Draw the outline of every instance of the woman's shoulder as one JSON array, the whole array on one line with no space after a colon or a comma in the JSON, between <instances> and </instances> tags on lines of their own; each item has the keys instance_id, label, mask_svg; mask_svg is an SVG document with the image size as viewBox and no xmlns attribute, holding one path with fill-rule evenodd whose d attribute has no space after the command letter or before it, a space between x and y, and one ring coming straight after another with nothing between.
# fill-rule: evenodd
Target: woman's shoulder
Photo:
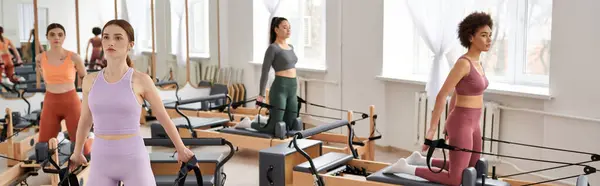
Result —
<instances>
[{"instance_id":1,"label":"woman's shoulder","mask_svg":"<svg viewBox=\"0 0 600 186\"><path fill-rule=\"evenodd\" d=\"M145 86L146 86L149 84L153 86L154 86L154 81L153 83L151 76L147 74L139 71L135 69L133 69L132 81L133 79L134 83L139 84Z\"/></svg>"}]
</instances>

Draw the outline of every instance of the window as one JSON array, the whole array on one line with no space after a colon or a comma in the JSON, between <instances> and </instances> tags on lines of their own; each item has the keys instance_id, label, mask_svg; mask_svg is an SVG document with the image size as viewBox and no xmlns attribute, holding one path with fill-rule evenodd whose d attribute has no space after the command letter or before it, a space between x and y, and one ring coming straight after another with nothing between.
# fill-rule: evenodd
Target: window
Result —
<instances>
[{"instance_id":1,"label":"window","mask_svg":"<svg viewBox=\"0 0 600 186\"><path fill-rule=\"evenodd\" d=\"M33 4L29 3L25 3L23 4L19 4L18 7L20 15L18 16L19 26L19 36L20 42L27 42L30 36L31 30L35 29L34 28L34 13ZM45 33L45 26L43 25L48 25L47 20L48 8L38 7L38 25L40 31L38 32L39 36L44 44L46 40Z\"/></svg>"},{"instance_id":2,"label":"window","mask_svg":"<svg viewBox=\"0 0 600 186\"><path fill-rule=\"evenodd\" d=\"M189 27L190 47L190 56L199 56L208 57L210 53L209 46L209 17L208 0L190 0L190 7L189 11L190 15L189 20L190 29Z\"/></svg>"},{"instance_id":3,"label":"window","mask_svg":"<svg viewBox=\"0 0 600 186\"><path fill-rule=\"evenodd\" d=\"M209 57L209 0L188 0L188 11L189 15L188 20L188 24L189 28L186 28L185 17L185 7L180 7L172 3L182 3L180 2L171 2L171 48L173 54L177 54L177 45L179 45L178 33L182 34L181 46L186 47L185 39L186 29L189 33L189 49L190 57ZM182 9L180 10L174 9L178 7ZM182 32L179 32L179 28L181 28Z\"/></svg>"},{"instance_id":4,"label":"window","mask_svg":"<svg viewBox=\"0 0 600 186\"><path fill-rule=\"evenodd\" d=\"M144 50L150 51L151 53L152 49L152 15L151 17L152 12L149 10L144 13L148 14L145 16L145 22L146 22L145 26L146 34L144 34L145 36L143 40L143 46ZM155 14L156 17L156 8L154 12ZM153 23L156 24L156 23L157 22ZM155 31L156 33L156 30Z\"/></svg>"},{"instance_id":5,"label":"window","mask_svg":"<svg viewBox=\"0 0 600 186\"><path fill-rule=\"evenodd\" d=\"M325 45L326 37L325 32L326 26L325 21L325 16L326 8L324 0L300 0L296 1L280 0L278 8L273 15L279 17L285 17L289 22L291 26L291 35L287 43L294 45L294 51L298 57L298 62L297 67L316 69L325 69L326 64L325 61L326 54ZM254 14L254 58L255 63L263 63L264 54L269 42L269 34L270 14L268 6L276 6L267 4L262 0L254 0L253 4Z\"/></svg>"},{"instance_id":6,"label":"window","mask_svg":"<svg viewBox=\"0 0 600 186\"><path fill-rule=\"evenodd\" d=\"M552 12L552 0L505 1L501 0L486 0L477 2L466 8L463 17L474 11L484 11L490 14L494 21L494 25L492 37L493 41L490 51L482 53L481 59L486 74L490 81L498 83L547 87L549 79L550 51ZM400 78L417 76L419 80L426 80L431 67L433 55L420 36L414 25L405 0L384 0L384 62L382 72L383 76ZM454 61L461 55L467 51L457 40L450 52L445 56Z\"/></svg>"}]
</instances>

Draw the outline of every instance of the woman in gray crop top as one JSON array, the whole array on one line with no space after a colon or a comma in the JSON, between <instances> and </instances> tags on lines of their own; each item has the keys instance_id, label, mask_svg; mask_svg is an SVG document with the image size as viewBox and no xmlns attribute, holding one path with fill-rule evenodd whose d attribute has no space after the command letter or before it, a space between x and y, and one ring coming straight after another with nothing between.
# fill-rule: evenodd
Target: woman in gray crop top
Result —
<instances>
[{"instance_id":1,"label":"woman in gray crop top","mask_svg":"<svg viewBox=\"0 0 600 186\"><path fill-rule=\"evenodd\" d=\"M270 44L265 53L260 81L259 94L256 101L265 102L265 90L267 82L269 70L273 67L276 76L269 90L269 104L277 108L285 109L286 112L276 109L269 110L269 118L266 122L261 119L260 122L251 122L247 119L236 126L238 128L245 128L250 127L262 133L274 134L275 128L275 124L281 121L285 121L287 129L291 129L294 124L297 120L298 105L296 91L297 93L297 85L295 64L297 63L298 59L294 52L292 45L287 43L286 40L290 35L290 25L287 19L282 17L274 17L271 22L270 31Z\"/></svg>"}]
</instances>

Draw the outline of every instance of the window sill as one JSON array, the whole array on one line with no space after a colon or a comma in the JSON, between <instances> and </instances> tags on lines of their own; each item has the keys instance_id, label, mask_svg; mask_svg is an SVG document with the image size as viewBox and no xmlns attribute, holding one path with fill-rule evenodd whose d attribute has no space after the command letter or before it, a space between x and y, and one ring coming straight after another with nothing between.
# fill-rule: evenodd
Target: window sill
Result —
<instances>
[{"instance_id":1,"label":"window sill","mask_svg":"<svg viewBox=\"0 0 600 186\"><path fill-rule=\"evenodd\" d=\"M298 64L297 63L296 68L298 71L306 72L319 73L326 73L327 71L326 67L325 66L309 65ZM262 62L260 62L250 61L249 63L256 66L262 66Z\"/></svg>"},{"instance_id":2,"label":"window sill","mask_svg":"<svg viewBox=\"0 0 600 186\"><path fill-rule=\"evenodd\" d=\"M191 59L198 59L202 60L206 59L210 59L210 54L208 53L190 53L189 56Z\"/></svg>"},{"instance_id":3,"label":"window sill","mask_svg":"<svg viewBox=\"0 0 600 186\"><path fill-rule=\"evenodd\" d=\"M520 85L514 85L503 83L490 83L489 88L484 92L486 93L512 96L529 98L545 100L551 100L552 96L550 95L548 87L539 87ZM427 76L418 76L418 75L407 77L395 77L383 76L381 75L376 77L378 79L384 81L399 83L416 84L425 86L427 81Z\"/></svg>"}]
</instances>

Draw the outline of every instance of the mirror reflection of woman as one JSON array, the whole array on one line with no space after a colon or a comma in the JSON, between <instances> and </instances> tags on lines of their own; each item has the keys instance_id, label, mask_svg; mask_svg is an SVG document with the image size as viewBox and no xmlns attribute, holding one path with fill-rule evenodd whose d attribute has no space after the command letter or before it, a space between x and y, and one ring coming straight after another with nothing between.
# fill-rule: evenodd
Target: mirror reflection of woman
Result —
<instances>
[{"instance_id":1,"label":"mirror reflection of woman","mask_svg":"<svg viewBox=\"0 0 600 186\"><path fill-rule=\"evenodd\" d=\"M0 27L0 75L4 72L6 73L6 77L13 83L17 83L18 82L18 78L14 73L14 67L19 65L22 64L22 60L20 55L11 41L7 38L3 36L3 27ZM13 63L13 57L15 57L17 61L17 65ZM11 54L9 50L13 50L14 56ZM0 79L0 84L2 81L2 79Z\"/></svg>"},{"instance_id":2,"label":"mirror reflection of woman","mask_svg":"<svg viewBox=\"0 0 600 186\"><path fill-rule=\"evenodd\" d=\"M43 47L42 46L35 38L35 30L31 28L29 37L27 41L27 48L29 49L31 61L36 62L36 54L37 54L35 50L36 43L38 43L39 50L38 53L40 53L44 51Z\"/></svg>"},{"instance_id":3,"label":"mirror reflection of woman","mask_svg":"<svg viewBox=\"0 0 600 186\"><path fill-rule=\"evenodd\" d=\"M85 60L88 64L88 69L91 70L104 68L107 65L104 62L102 46L102 40L99 35L100 35L102 30L98 27L95 27L91 30L95 37L90 38L87 45L86 50L86 56ZM92 45L92 52L90 58L89 62L88 60L88 56L89 46Z\"/></svg>"}]
</instances>

